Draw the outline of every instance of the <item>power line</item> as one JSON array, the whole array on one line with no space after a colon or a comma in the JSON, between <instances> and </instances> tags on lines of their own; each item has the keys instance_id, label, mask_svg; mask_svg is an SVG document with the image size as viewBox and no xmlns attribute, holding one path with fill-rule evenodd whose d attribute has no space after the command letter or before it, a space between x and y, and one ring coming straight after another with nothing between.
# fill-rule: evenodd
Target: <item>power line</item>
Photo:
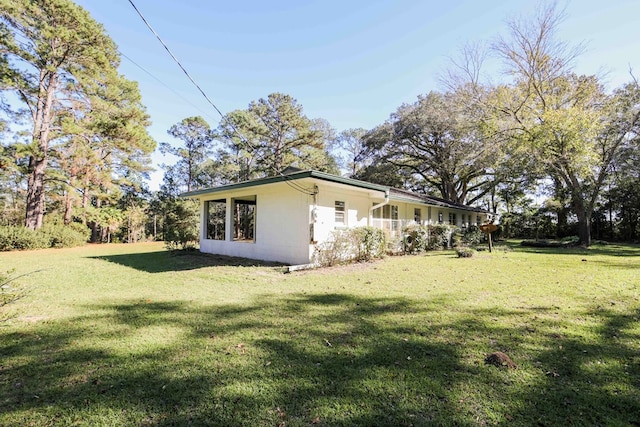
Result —
<instances>
[{"instance_id":1,"label":"power line","mask_svg":"<svg viewBox=\"0 0 640 427\"><path fill-rule=\"evenodd\" d=\"M152 32L164 48L174 61L207 101L223 119L224 118L223 114L192 77L189 73L164 42L158 33L153 28L132 0L128 0L131 5L151 32ZM270 165L274 171L285 179L284 182L286 183L296 190L308 195L314 195L314 193L310 192L298 184L292 181L285 175ZM258 151L247 139L243 137L233 123L229 122L231 128L241 141L255 151Z\"/></svg>"},{"instance_id":2,"label":"power line","mask_svg":"<svg viewBox=\"0 0 640 427\"><path fill-rule=\"evenodd\" d=\"M199 85L196 82L175 56L159 35L153 28L142 14L138 9L132 0L129 0L129 2L152 33L153 33L168 53L192 83L209 103L218 113L220 116L224 116L218 108L209 98Z\"/></svg>"},{"instance_id":3,"label":"power line","mask_svg":"<svg viewBox=\"0 0 640 427\"><path fill-rule=\"evenodd\" d=\"M177 91L146 69L125 54L120 51L120 55L158 82L168 89L181 99L199 111L210 119L215 121L216 119L196 105Z\"/></svg>"}]
</instances>

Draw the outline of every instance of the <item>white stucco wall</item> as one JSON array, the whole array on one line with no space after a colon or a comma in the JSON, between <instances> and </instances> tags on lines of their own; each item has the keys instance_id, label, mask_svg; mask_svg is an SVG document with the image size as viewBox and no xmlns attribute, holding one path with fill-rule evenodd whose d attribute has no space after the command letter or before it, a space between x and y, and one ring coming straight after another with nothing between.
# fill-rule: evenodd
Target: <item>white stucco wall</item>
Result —
<instances>
[{"instance_id":1,"label":"white stucco wall","mask_svg":"<svg viewBox=\"0 0 640 427\"><path fill-rule=\"evenodd\" d=\"M331 183L319 180L300 180L297 184L309 189L311 193L316 190L316 195L302 193L283 182L223 192L218 192L201 197L201 231L200 248L202 252L264 260L277 261L289 264L305 264L311 262L316 246L310 242L310 224L313 222L315 244L321 244L329 238L334 230L368 225L369 207L376 203L380 203L384 197L383 192L356 188L337 183ZM233 242L232 199L256 195L256 226L254 242ZM206 233L205 201L225 199L227 204L226 240L207 240ZM345 201L345 213L346 223L344 227L335 223L335 201ZM312 213L315 209L315 222Z\"/></svg>"},{"instance_id":2,"label":"white stucco wall","mask_svg":"<svg viewBox=\"0 0 640 427\"><path fill-rule=\"evenodd\" d=\"M202 252L295 264L309 263L309 206L312 196L300 192L284 183L277 183L229 192L219 192L201 199L201 231L200 248ZM233 241L233 225L231 213L231 204L232 198L256 195L255 225L255 242L245 242ZM205 201L226 199L227 209L226 240L206 239Z\"/></svg>"},{"instance_id":3,"label":"white stucco wall","mask_svg":"<svg viewBox=\"0 0 640 427\"><path fill-rule=\"evenodd\" d=\"M383 191L364 189L343 184L314 179L298 180L296 187L303 187L308 190L309 194L300 191L285 182L280 182L208 194L201 197L201 231L200 248L201 252L280 262L291 264L306 264L311 262L316 246L310 242L310 224L313 223L313 238L318 246L331 237L331 233L336 230L369 225L370 207L385 200ZM443 213L443 223L448 225L450 212L456 212L456 224L460 227L462 214L471 215L473 224L479 214L486 220L486 215L472 212L391 200L388 204L398 206L398 219L407 222L414 220L414 208L421 208L421 224L438 224L438 212ZM233 240L233 228L232 199L255 195L256 204L255 213L255 240L251 242ZM226 240L214 240L206 238L206 228L205 201L226 199ZM335 217L335 201L345 202L345 225L336 224Z\"/></svg>"},{"instance_id":4,"label":"white stucco wall","mask_svg":"<svg viewBox=\"0 0 640 427\"><path fill-rule=\"evenodd\" d=\"M364 226L368 224L369 209L375 203L380 203L383 199L383 192L377 192L373 193L366 191L351 190L334 186L319 184L318 189L317 203L318 215L315 224L315 240L319 242L326 241L332 232L337 229ZM344 226L335 223L335 201L341 201L345 202L345 222Z\"/></svg>"}]
</instances>

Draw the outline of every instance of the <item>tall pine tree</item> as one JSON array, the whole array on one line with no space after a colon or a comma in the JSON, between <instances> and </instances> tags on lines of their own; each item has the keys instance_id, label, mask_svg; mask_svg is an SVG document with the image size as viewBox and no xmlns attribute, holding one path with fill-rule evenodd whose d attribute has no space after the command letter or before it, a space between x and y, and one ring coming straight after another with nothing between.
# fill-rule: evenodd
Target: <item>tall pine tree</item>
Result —
<instances>
[{"instance_id":1,"label":"tall pine tree","mask_svg":"<svg viewBox=\"0 0 640 427\"><path fill-rule=\"evenodd\" d=\"M101 160L113 160L115 151L126 152L125 141L131 142L133 138L120 136L134 134L141 139L139 157L133 154L120 157L125 168L132 158L145 161L144 157L155 148L145 129L147 118L140 103L137 88L117 74L119 57L116 46L100 24L94 21L84 9L69 0L0 0L0 47L4 53L2 90L13 93L16 105L12 105L13 112L24 111L30 130L29 135L16 149L24 155L27 180L25 226L35 230L42 226L47 194L47 179L52 169L61 166L52 161L60 150L69 155L70 143L81 132L73 131L74 137L66 131L63 122L73 116L77 122L83 121L85 142L100 140L113 142L112 148L103 152Z\"/></svg>"}]
</instances>

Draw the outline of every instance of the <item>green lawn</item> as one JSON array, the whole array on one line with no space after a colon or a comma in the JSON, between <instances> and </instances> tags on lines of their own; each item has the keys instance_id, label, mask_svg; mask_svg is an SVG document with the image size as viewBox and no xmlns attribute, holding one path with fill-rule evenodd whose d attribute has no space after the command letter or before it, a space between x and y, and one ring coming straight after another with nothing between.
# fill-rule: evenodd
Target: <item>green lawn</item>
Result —
<instances>
[{"instance_id":1,"label":"green lawn","mask_svg":"<svg viewBox=\"0 0 640 427\"><path fill-rule=\"evenodd\" d=\"M1 309L0 339L0 426L113 426L128 425L153 426L189 425L252 426L411 426L440 425L569 426L640 425L640 248L636 246L597 246L587 251L522 248L477 253L473 258L458 259L453 252L437 252L418 256L394 257L375 263L285 274L276 266L195 254L173 255L164 251L161 244L87 246L82 248L0 254L0 271L15 268L14 275L33 272L14 282L28 292L24 298ZM513 370L483 364L488 352L505 351L519 367Z\"/></svg>"}]
</instances>

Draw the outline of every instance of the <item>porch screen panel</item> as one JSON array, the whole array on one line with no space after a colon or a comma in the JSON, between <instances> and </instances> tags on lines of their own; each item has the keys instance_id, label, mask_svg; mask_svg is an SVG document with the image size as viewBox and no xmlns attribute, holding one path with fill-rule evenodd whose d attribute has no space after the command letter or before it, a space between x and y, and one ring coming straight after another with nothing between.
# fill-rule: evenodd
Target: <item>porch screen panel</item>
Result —
<instances>
[{"instance_id":1,"label":"porch screen panel","mask_svg":"<svg viewBox=\"0 0 640 427\"><path fill-rule=\"evenodd\" d=\"M206 202L207 223L206 226L206 238L213 240L226 240L226 202L225 198L220 200L212 200Z\"/></svg>"},{"instance_id":2,"label":"porch screen panel","mask_svg":"<svg viewBox=\"0 0 640 427\"><path fill-rule=\"evenodd\" d=\"M240 198L234 198L232 207L233 209L233 241L251 242L255 242L255 231L256 223L255 219L256 215L256 196L247 196Z\"/></svg>"}]
</instances>

